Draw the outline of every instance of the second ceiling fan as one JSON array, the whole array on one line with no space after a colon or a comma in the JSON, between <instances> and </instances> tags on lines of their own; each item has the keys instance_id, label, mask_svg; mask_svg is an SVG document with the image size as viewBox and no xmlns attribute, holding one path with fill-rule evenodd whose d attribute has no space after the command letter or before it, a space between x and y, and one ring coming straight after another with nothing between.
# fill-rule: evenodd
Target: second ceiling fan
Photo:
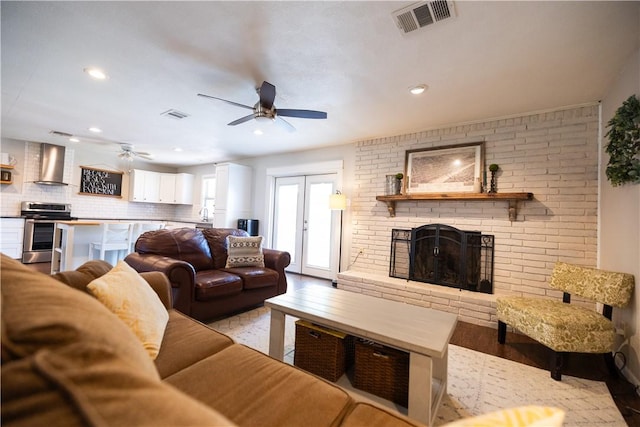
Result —
<instances>
[{"instance_id":1,"label":"second ceiling fan","mask_svg":"<svg viewBox=\"0 0 640 427\"><path fill-rule=\"evenodd\" d=\"M228 125L234 126L248 121L253 119L260 120L268 120L275 121L283 126L290 131L295 131L295 127L281 117L289 117L311 119L327 119L327 113L322 111L293 109L276 109L274 103L276 93L275 86L265 81L257 90L259 96L259 100L253 107L216 97L199 93L198 96L219 100L242 108L253 110L253 113L228 123Z\"/></svg>"}]
</instances>

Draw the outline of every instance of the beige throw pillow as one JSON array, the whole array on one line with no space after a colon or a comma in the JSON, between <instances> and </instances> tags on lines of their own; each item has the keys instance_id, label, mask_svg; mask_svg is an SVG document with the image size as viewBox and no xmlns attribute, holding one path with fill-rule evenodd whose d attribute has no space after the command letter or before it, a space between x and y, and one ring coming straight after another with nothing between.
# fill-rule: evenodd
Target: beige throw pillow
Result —
<instances>
[{"instance_id":1,"label":"beige throw pillow","mask_svg":"<svg viewBox=\"0 0 640 427\"><path fill-rule=\"evenodd\" d=\"M158 354L169 316L158 296L147 282L131 267L123 261L119 261L117 265L106 274L92 281L87 287L88 291L120 318L134 333L140 340L151 358L155 359Z\"/></svg>"},{"instance_id":2,"label":"beige throw pillow","mask_svg":"<svg viewBox=\"0 0 640 427\"><path fill-rule=\"evenodd\" d=\"M244 237L228 235L227 238L227 260L225 268L244 267L264 267L264 256L262 250L262 236L248 237Z\"/></svg>"}]
</instances>

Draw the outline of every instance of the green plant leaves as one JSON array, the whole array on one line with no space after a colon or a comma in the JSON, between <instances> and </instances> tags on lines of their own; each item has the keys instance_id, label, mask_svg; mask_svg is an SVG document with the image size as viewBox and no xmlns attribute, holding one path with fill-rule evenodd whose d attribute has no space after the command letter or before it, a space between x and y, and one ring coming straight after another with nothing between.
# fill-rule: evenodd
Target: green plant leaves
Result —
<instances>
[{"instance_id":1,"label":"green plant leaves","mask_svg":"<svg viewBox=\"0 0 640 427\"><path fill-rule=\"evenodd\" d=\"M640 102L634 94L627 99L608 123L609 130L605 136L609 138L609 143L606 147L606 151L610 157L606 171L606 175L614 187L626 183L640 183Z\"/></svg>"}]
</instances>

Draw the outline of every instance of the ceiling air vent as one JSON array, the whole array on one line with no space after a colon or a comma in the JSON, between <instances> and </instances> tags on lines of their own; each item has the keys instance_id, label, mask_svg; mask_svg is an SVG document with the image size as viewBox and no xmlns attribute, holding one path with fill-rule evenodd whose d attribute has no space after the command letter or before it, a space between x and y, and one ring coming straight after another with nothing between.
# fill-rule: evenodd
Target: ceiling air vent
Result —
<instances>
[{"instance_id":1,"label":"ceiling air vent","mask_svg":"<svg viewBox=\"0 0 640 427\"><path fill-rule=\"evenodd\" d=\"M419 2L393 12L392 16L397 26L400 30L402 34L407 34L414 31L432 24L455 16L454 6L452 1L442 0L435 0L437 1Z\"/></svg>"},{"instance_id":2,"label":"ceiling air vent","mask_svg":"<svg viewBox=\"0 0 640 427\"><path fill-rule=\"evenodd\" d=\"M190 116L187 114L183 112L178 111L178 110L171 109L161 113L161 115L175 119L179 119L177 120L183 119Z\"/></svg>"},{"instance_id":3,"label":"ceiling air vent","mask_svg":"<svg viewBox=\"0 0 640 427\"><path fill-rule=\"evenodd\" d=\"M73 135L68 133L54 130L52 130L49 132L51 135L64 137L69 138L73 136Z\"/></svg>"}]
</instances>

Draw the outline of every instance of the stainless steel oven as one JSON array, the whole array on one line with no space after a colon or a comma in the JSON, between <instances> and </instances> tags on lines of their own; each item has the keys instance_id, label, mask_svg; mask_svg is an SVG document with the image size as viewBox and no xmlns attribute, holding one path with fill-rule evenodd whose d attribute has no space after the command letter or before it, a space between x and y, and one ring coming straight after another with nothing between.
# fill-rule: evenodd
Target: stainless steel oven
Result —
<instances>
[{"instance_id":1,"label":"stainless steel oven","mask_svg":"<svg viewBox=\"0 0 640 427\"><path fill-rule=\"evenodd\" d=\"M54 245L54 234L56 221L63 220L71 220L71 205L67 204L32 202L22 202L21 209L21 215L25 217L24 239L22 261L24 263L29 263L50 262Z\"/></svg>"}]
</instances>

